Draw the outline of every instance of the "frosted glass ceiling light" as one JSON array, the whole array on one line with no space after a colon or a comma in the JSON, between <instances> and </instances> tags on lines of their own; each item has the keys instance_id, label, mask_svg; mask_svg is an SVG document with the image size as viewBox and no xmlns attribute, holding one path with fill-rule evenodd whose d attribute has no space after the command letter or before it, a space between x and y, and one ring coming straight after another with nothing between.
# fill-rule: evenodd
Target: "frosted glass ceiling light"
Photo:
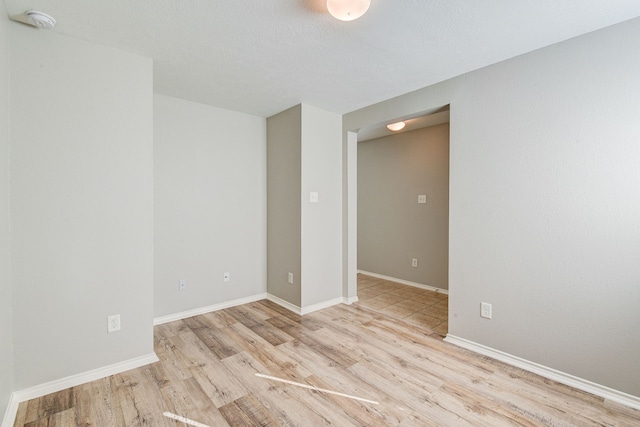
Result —
<instances>
[{"instance_id":1,"label":"frosted glass ceiling light","mask_svg":"<svg viewBox=\"0 0 640 427\"><path fill-rule=\"evenodd\" d=\"M390 124L387 125L387 128L392 131L397 131L402 130L405 126L405 122L401 121L402 122L398 122Z\"/></svg>"},{"instance_id":2,"label":"frosted glass ceiling light","mask_svg":"<svg viewBox=\"0 0 640 427\"><path fill-rule=\"evenodd\" d=\"M45 13L33 10L31 10L24 12L27 18L27 22L31 25L38 28L45 29L53 29L56 23L55 19L49 15Z\"/></svg>"},{"instance_id":3,"label":"frosted glass ceiling light","mask_svg":"<svg viewBox=\"0 0 640 427\"><path fill-rule=\"evenodd\" d=\"M366 13L370 5L371 1L369 0L327 0L327 8L330 14L337 19L344 21L351 21L360 17Z\"/></svg>"}]
</instances>

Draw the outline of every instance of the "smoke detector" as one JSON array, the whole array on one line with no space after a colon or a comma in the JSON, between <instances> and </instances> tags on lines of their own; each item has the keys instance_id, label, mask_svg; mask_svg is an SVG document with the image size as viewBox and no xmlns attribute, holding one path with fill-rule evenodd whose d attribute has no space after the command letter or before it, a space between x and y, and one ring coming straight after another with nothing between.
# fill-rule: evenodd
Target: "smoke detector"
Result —
<instances>
[{"instance_id":1,"label":"smoke detector","mask_svg":"<svg viewBox=\"0 0 640 427\"><path fill-rule=\"evenodd\" d=\"M33 10L30 10L25 13L27 19L27 23L35 27L43 29L53 29L56 23L55 19L49 15L45 13Z\"/></svg>"}]
</instances>

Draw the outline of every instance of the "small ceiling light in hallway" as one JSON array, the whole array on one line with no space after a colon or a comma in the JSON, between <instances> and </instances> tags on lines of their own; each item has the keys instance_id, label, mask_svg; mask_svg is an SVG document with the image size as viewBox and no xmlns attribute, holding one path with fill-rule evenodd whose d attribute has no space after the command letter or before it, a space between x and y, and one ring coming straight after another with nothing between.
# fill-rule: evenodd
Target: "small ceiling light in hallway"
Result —
<instances>
[{"instance_id":1,"label":"small ceiling light in hallway","mask_svg":"<svg viewBox=\"0 0 640 427\"><path fill-rule=\"evenodd\" d=\"M327 0L327 8L330 14L337 19L344 21L351 21L357 19L366 13L370 5L371 1L369 0Z\"/></svg>"},{"instance_id":2,"label":"small ceiling light in hallway","mask_svg":"<svg viewBox=\"0 0 640 427\"><path fill-rule=\"evenodd\" d=\"M387 125L387 128L392 131L397 131L402 130L405 126L406 125L405 122L401 121L399 122L398 122L390 124Z\"/></svg>"}]
</instances>

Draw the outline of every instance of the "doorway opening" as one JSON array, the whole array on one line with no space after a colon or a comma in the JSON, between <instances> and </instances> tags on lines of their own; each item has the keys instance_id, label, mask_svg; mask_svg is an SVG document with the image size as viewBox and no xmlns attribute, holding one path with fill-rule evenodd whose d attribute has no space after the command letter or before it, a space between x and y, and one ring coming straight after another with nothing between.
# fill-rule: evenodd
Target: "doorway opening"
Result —
<instances>
[{"instance_id":1,"label":"doorway opening","mask_svg":"<svg viewBox=\"0 0 640 427\"><path fill-rule=\"evenodd\" d=\"M358 170L354 181L357 185L356 248L356 290L360 306L412 323L444 337L448 330L448 257L449 237L448 228L449 206L449 105L428 114L411 116L393 120L405 122L405 128L398 133L387 130L384 123L368 126L357 133L356 162L349 163Z\"/></svg>"}]
</instances>

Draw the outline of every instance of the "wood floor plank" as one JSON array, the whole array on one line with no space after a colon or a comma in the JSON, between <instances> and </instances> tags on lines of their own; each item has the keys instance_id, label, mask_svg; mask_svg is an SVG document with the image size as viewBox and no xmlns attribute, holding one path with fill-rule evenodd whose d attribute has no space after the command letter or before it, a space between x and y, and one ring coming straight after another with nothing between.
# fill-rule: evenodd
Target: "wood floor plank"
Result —
<instances>
[{"instance_id":1,"label":"wood floor plank","mask_svg":"<svg viewBox=\"0 0 640 427\"><path fill-rule=\"evenodd\" d=\"M236 400L233 404L239 413L233 416L239 416L239 419L235 420L230 419L223 413L229 424L237 426L242 425L248 425L262 427L276 427L280 425L279 421L275 418L267 408L251 393Z\"/></svg>"},{"instance_id":2,"label":"wood floor plank","mask_svg":"<svg viewBox=\"0 0 640 427\"><path fill-rule=\"evenodd\" d=\"M222 328L233 325L233 324L237 323L237 320L224 311L218 311L206 313L202 315L213 327Z\"/></svg>"},{"instance_id":3,"label":"wood floor plank","mask_svg":"<svg viewBox=\"0 0 640 427\"><path fill-rule=\"evenodd\" d=\"M250 328L254 333L271 344L271 345L276 346L292 340L294 339L284 331L275 327L268 323L258 326L254 326Z\"/></svg>"},{"instance_id":4,"label":"wood floor plank","mask_svg":"<svg viewBox=\"0 0 640 427\"><path fill-rule=\"evenodd\" d=\"M379 394L370 393L360 394L358 390L354 391L355 394L345 393L345 390L340 387L338 383L331 383L326 381L315 375L306 378L306 383L319 388L343 393L362 398L374 398L382 400L378 404L374 404L353 399L329 393L323 394L323 398L327 402L323 406L326 411L337 410L343 411L344 415L352 420L353 425L369 426L388 425L394 425L398 424L404 415L394 411L389 411L389 401L384 397Z\"/></svg>"},{"instance_id":5,"label":"wood floor plank","mask_svg":"<svg viewBox=\"0 0 640 427\"><path fill-rule=\"evenodd\" d=\"M246 394L247 390L236 380L232 373L228 371L216 356L192 333L185 333L171 339L174 344L176 349L175 356L181 358L182 362L175 362L187 365L191 374L202 390L214 404L217 407L225 405Z\"/></svg>"},{"instance_id":6,"label":"wood floor plank","mask_svg":"<svg viewBox=\"0 0 640 427\"><path fill-rule=\"evenodd\" d=\"M372 410L378 412L379 417L390 422L386 425L395 425L406 416L404 409L397 410L402 404L394 396L362 379L357 375L319 354L315 353L312 349L301 343L296 341L279 346L280 350L288 354L310 370L314 372L314 377L306 378L307 383L315 378L331 386L325 388L334 390L351 395L380 402L381 406L375 406Z\"/></svg>"},{"instance_id":7,"label":"wood floor plank","mask_svg":"<svg viewBox=\"0 0 640 427\"><path fill-rule=\"evenodd\" d=\"M35 401L31 401L27 406L24 423L27 424L43 419L49 419L51 416L64 411L72 407L74 398L72 387L64 390L44 396L44 397Z\"/></svg>"},{"instance_id":8,"label":"wood floor plank","mask_svg":"<svg viewBox=\"0 0 640 427\"><path fill-rule=\"evenodd\" d=\"M113 387L121 407L125 425L128 426L140 426L155 425L160 426L171 425L170 421L163 417L163 413L168 409L161 392L158 388L153 386L153 382L149 381L149 377L146 372L148 368L144 367L127 371L114 376L115 380Z\"/></svg>"},{"instance_id":9,"label":"wood floor plank","mask_svg":"<svg viewBox=\"0 0 640 427\"><path fill-rule=\"evenodd\" d=\"M266 341L275 346L294 339L284 329L276 327L268 322L268 318L264 317L267 313L253 308L253 306L248 305L238 308L231 309L232 316L238 320L242 324Z\"/></svg>"},{"instance_id":10,"label":"wood floor plank","mask_svg":"<svg viewBox=\"0 0 640 427\"><path fill-rule=\"evenodd\" d=\"M153 367L153 372L152 381L157 382L156 386L160 387L163 382L173 381L174 382L179 382L185 380L193 375L189 368L182 358L175 349L168 351L164 350L160 352L158 350L158 346L156 346L156 353L161 361L155 363ZM165 341L167 346L174 346L169 341Z\"/></svg>"},{"instance_id":11,"label":"wood floor plank","mask_svg":"<svg viewBox=\"0 0 640 427\"><path fill-rule=\"evenodd\" d=\"M271 318L265 319L265 321L274 327L279 329L283 331L288 335L293 338L297 339L301 337L310 335L314 331L318 329L309 330L305 328L298 322L296 322L287 317L283 316L276 316Z\"/></svg>"},{"instance_id":12,"label":"wood floor plank","mask_svg":"<svg viewBox=\"0 0 640 427\"><path fill-rule=\"evenodd\" d=\"M250 419L248 415L244 413L236 403L237 402L233 401L219 408L220 412L227 423L231 426L240 426L261 427L256 422Z\"/></svg>"},{"instance_id":13,"label":"wood floor plank","mask_svg":"<svg viewBox=\"0 0 640 427\"><path fill-rule=\"evenodd\" d=\"M407 412L416 412L421 414L432 422L438 423L442 425L470 426L475 425L465 418L466 414L458 414L449 411L444 408L440 409L434 402L434 393L427 389L412 386L410 383L399 376L385 371L380 371L373 366L359 363L349 367L349 371L364 381L372 385L383 389L386 393L391 394L400 402L400 409Z\"/></svg>"},{"instance_id":14,"label":"wood floor plank","mask_svg":"<svg viewBox=\"0 0 640 427\"><path fill-rule=\"evenodd\" d=\"M34 400L38 400L36 399L32 399L32 400L25 402L21 402L18 407L14 424L14 426L23 426L26 422L27 408L28 404Z\"/></svg>"},{"instance_id":15,"label":"wood floor plank","mask_svg":"<svg viewBox=\"0 0 640 427\"><path fill-rule=\"evenodd\" d=\"M92 420L101 420L102 425L106 427L118 426L124 424L124 419L120 405L113 392L113 387L115 379L111 376L75 387L74 392L75 399L74 406L76 417L77 426L93 426Z\"/></svg>"},{"instance_id":16,"label":"wood floor plank","mask_svg":"<svg viewBox=\"0 0 640 427\"><path fill-rule=\"evenodd\" d=\"M287 387L280 384L273 384L262 378L255 377L255 373L264 373L269 371L247 353L240 353L232 357L227 358L223 362L237 377L263 404L268 405L273 414L281 425L291 426L300 425L330 425L331 423L326 417L318 414L309 407L291 395ZM306 420L306 424L300 424L300 420Z\"/></svg>"},{"instance_id":17,"label":"wood floor plank","mask_svg":"<svg viewBox=\"0 0 640 427\"><path fill-rule=\"evenodd\" d=\"M267 300L261 300L257 302L263 305L268 308L279 313L280 315L289 319L295 322L300 325L300 326L312 331L319 329L323 327L323 325L311 318L305 316L301 316L292 312L285 308L271 301Z\"/></svg>"},{"instance_id":18,"label":"wood floor plank","mask_svg":"<svg viewBox=\"0 0 640 427\"><path fill-rule=\"evenodd\" d=\"M224 311L229 314L239 322L251 329L253 327L262 325L264 323L262 314L258 315L255 314L255 310L251 307L246 305L228 308Z\"/></svg>"},{"instance_id":19,"label":"wood floor plank","mask_svg":"<svg viewBox=\"0 0 640 427\"><path fill-rule=\"evenodd\" d=\"M76 417L74 409L70 408L59 412L56 412L51 415L29 423L25 424L25 427L67 427L76 425Z\"/></svg>"},{"instance_id":20,"label":"wood floor plank","mask_svg":"<svg viewBox=\"0 0 640 427\"><path fill-rule=\"evenodd\" d=\"M189 328L187 326L183 320L178 320L173 322L165 323L160 325L154 326L154 336L156 339L161 338L166 338L177 335Z\"/></svg>"},{"instance_id":21,"label":"wood floor plank","mask_svg":"<svg viewBox=\"0 0 640 427\"><path fill-rule=\"evenodd\" d=\"M205 316L195 316L187 318L181 320L186 326L187 328L191 330L205 328L218 328L213 324L215 323L211 321ZM184 333L185 331L183 330L179 333ZM180 334L175 334L178 335Z\"/></svg>"},{"instance_id":22,"label":"wood floor plank","mask_svg":"<svg viewBox=\"0 0 640 427\"><path fill-rule=\"evenodd\" d=\"M236 334L232 337L237 340L253 358L257 360L264 366L274 375L293 381L301 381L312 373L298 362L279 350L279 348L273 345L254 333L254 331L241 324L237 324L230 327Z\"/></svg>"},{"instance_id":23,"label":"wood floor plank","mask_svg":"<svg viewBox=\"0 0 640 427\"><path fill-rule=\"evenodd\" d=\"M206 407L210 404L210 400L199 385L195 378L190 378L179 383L174 383L167 384L159 390L169 412L182 416L189 417L198 412L199 408Z\"/></svg>"},{"instance_id":24,"label":"wood floor plank","mask_svg":"<svg viewBox=\"0 0 640 427\"><path fill-rule=\"evenodd\" d=\"M173 354L180 359L181 363L190 368L205 365L216 359L220 358L209 349L192 330L190 330L179 335L168 339L174 351Z\"/></svg>"},{"instance_id":25,"label":"wood floor plank","mask_svg":"<svg viewBox=\"0 0 640 427\"><path fill-rule=\"evenodd\" d=\"M324 342L311 335L302 334L294 340L310 348L316 353L322 355L326 359L345 367L351 366L358 361L352 357L345 351L341 350L339 345L331 342Z\"/></svg>"},{"instance_id":26,"label":"wood floor plank","mask_svg":"<svg viewBox=\"0 0 640 427\"><path fill-rule=\"evenodd\" d=\"M198 327L194 328L190 328L193 332L204 344L214 354L220 359L222 359L234 355L243 350L232 340L230 340L223 330L218 328Z\"/></svg>"},{"instance_id":27,"label":"wood floor plank","mask_svg":"<svg viewBox=\"0 0 640 427\"><path fill-rule=\"evenodd\" d=\"M184 417L189 418L189 419L203 424L209 427L225 427L229 426L234 427L238 425L231 424L227 421L219 409L212 404L208 406L203 408L200 408L199 412ZM177 423L178 427L182 425Z\"/></svg>"}]
</instances>

